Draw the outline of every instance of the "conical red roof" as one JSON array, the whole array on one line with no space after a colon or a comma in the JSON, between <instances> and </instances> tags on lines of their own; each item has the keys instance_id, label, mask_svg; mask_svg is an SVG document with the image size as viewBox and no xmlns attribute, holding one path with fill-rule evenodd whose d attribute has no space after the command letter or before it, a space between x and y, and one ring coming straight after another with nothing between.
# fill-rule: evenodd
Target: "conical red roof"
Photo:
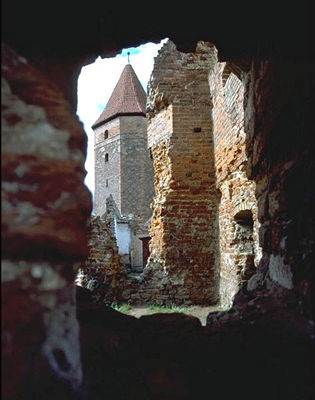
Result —
<instances>
[{"instance_id":1,"label":"conical red roof","mask_svg":"<svg viewBox=\"0 0 315 400\"><path fill-rule=\"evenodd\" d=\"M103 123L120 115L146 115L146 94L140 82L131 65L127 64L124 68L120 77L109 99L105 108L99 117L91 127L95 128Z\"/></svg>"}]
</instances>

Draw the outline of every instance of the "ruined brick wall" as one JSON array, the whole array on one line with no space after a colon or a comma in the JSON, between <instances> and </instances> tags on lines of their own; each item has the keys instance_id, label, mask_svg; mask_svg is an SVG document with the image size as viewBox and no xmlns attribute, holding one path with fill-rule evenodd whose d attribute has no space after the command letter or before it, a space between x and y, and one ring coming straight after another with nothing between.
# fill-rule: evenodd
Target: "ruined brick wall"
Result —
<instances>
[{"instance_id":1,"label":"ruined brick wall","mask_svg":"<svg viewBox=\"0 0 315 400\"><path fill-rule=\"evenodd\" d=\"M87 254L86 221L91 210L91 197L83 182L85 175L84 165L86 149L86 138L82 126L74 114L61 89L28 61L4 45L2 51L2 245L2 352L3 358L2 393L4 398L41 398L60 397L72 387L77 389L82 379L79 340L79 329L77 320L74 281L75 273Z\"/></svg>"},{"instance_id":2,"label":"ruined brick wall","mask_svg":"<svg viewBox=\"0 0 315 400\"><path fill-rule=\"evenodd\" d=\"M211 106L208 79L208 73L216 58L215 48L209 43L199 42L194 53L181 54L170 40L160 51L156 58L149 86L148 101L149 116L148 135L148 143L153 157L155 196L153 203L153 216L150 229L151 238L149 267L154 265L166 274L172 285L178 301L190 300L195 303L209 303L217 301L217 275L216 254L218 250L217 210L219 198L215 185L214 153L212 135Z\"/></svg>"},{"instance_id":3,"label":"ruined brick wall","mask_svg":"<svg viewBox=\"0 0 315 400\"><path fill-rule=\"evenodd\" d=\"M255 295L260 291L286 295L293 292L300 297L299 303L309 315L315 315L314 264L314 185L309 182L314 182L314 136L312 132L310 115L312 101L311 66L307 63L296 63L292 61L275 59L267 61L253 60L249 73L244 75L245 93L245 116L244 123L247 136L248 176L255 181L258 206L258 216L261 226L259 231L260 243L263 249L263 257L256 273L246 287Z\"/></svg>"},{"instance_id":4,"label":"ruined brick wall","mask_svg":"<svg viewBox=\"0 0 315 400\"><path fill-rule=\"evenodd\" d=\"M78 284L91 290L95 296L102 296L103 299L109 302L116 301L119 299L123 280L126 279L125 271L119 255L116 240L109 223L105 217L91 216L88 226L88 231L89 237L88 242L89 254L84 266L80 269L77 280Z\"/></svg>"},{"instance_id":5,"label":"ruined brick wall","mask_svg":"<svg viewBox=\"0 0 315 400\"><path fill-rule=\"evenodd\" d=\"M257 216L257 202L255 196L255 183L247 178L246 173L247 159L245 150L246 144L246 134L244 130L244 85L232 70L228 63L217 63L209 75L209 82L213 104L213 134L215 146L215 162L217 182L217 186L221 193L221 200L219 208L220 248L220 301L223 306L231 303L243 280L247 279L255 270L261 256L261 250L259 246L258 234L259 224ZM237 222L237 215L246 216L246 212L248 221ZM244 224L248 226L248 231L244 233Z\"/></svg>"},{"instance_id":6,"label":"ruined brick wall","mask_svg":"<svg viewBox=\"0 0 315 400\"><path fill-rule=\"evenodd\" d=\"M159 303L167 303L173 300L172 294L174 293L169 284L165 286L165 280L161 280L161 276L158 271L152 275L144 276L140 275L136 278L126 270L118 251L116 238L111 226L111 222L107 216L91 216L88 226L88 243L89 253L84 265L79 269L76 280L77 284L90 290L95 301L103 301L108 304L115 302L128 302L129 304L142 305L150 302ZM137 224L133 221L133 229L137 235L143 233L147 236L147 229L141 224Z\"/></svg>"}]
</instances>

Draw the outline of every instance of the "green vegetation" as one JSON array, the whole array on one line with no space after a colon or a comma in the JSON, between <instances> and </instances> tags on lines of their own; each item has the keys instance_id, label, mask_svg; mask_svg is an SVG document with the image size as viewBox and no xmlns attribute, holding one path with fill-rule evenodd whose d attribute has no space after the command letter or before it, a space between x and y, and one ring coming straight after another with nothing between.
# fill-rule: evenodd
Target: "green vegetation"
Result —
<instances>
[{"instance_id":1,"label":"green vegetation","mask_svg":"<svg viewBox=\"0 0 315 400\"><path fill-rule=\"evenodd\" d=\"M174 304L159 305L155 304L151 304L148 308L150 313L187 313L187 308L178 306Z\"/></svg>"},{"instance_id":2,"label":"green vegetation","mask_svg":"<svg viewBox=\"0 0 315 400\"><path fill-rule=\"evenodd\" d=\"M131 309L131 308L130 304L126 303L120 304L116 304L118 303L114 302L110 304L110 308L111 307L117 311L122 312L120 313L128 314Z\"/></svg>"},{"instance_id":3,"label":"green vegetation","mask_svg":"<svg viewBox=\"0 0 315 400\"><path fill-rule=\"evenodd\" d=\"M152 303L147 305L146 306L146 314L163 313L188 313L188 309L184 307L178 306L174 304L169 304L161 305ZM109 305L115 310L125 314L131 314L133 309L131 305L127 303L117 304L119 303L113 302Z\"/></svg>"},{"instance_id":4,"label":"green vegetation","mask_svg":"<svg viewBox=\"0 0 315 400\"><path fill-rule=\"evenodd\" d=\"M221 306L218 311L222 312L226 312L230 310L232 307L232 305L224 305L226 306Z\"/></svg>"}]
</instances>

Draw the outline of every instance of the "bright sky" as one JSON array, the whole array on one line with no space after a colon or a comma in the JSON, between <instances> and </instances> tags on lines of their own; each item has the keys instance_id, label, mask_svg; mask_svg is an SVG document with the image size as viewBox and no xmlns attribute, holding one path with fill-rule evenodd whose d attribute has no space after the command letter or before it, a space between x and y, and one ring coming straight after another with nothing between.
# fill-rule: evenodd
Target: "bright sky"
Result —
<instances>
[{"instance_id":1,"label":"bright sky","mask_svg":"<svg viewBox=\"0 0 315 400\"><path fill-rule=\"evenodd\" d=\"M153 68L154 58L167 39L163 39L159 44L149 43L140 46L136 48L123 49L121 53L114 58L104 58L98 57L93 64L90 64L82 68L78 81L78 101L77 114L84 126L85 131L88 137L88 142L87 157L85 165L87 172L85 183L94 196L94 134L91 125L95 122L106 105L109 98L121 74L124 67L127 63L127 52L130 52L130 62L143 87L146 91L148 82Z\"/></svg>"}]
</instances>

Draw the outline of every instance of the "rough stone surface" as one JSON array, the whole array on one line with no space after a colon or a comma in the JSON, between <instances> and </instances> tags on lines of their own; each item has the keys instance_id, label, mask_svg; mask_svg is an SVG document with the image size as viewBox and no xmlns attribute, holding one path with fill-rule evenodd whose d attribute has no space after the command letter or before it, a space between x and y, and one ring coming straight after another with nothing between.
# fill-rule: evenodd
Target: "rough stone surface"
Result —
<instances>
[{"instance_id":1,"label":"rough stone surface","mask_svg":"<svg viewBox=\"0 0 315 400\"><path fill-rule=\"evenodd\" d=\"M246 90L245 103L245 128L247 135L248 177L256 181L256 195L258 206L258 215L261 225L259 232L260 245L262 246L264 257L258 268L258 272L262 271L264 276L264 287L267 292L276 290L287 292L291 290L298 293L306 314L314 316L314 228L314 208L313 204L314 188L307 183L314 180L314 159L312 152L314 145L309 118L312 90L309 84L310 70L307 64L302 65L291 62L285 63L281 60L263 61L254 60L249 71L244 80Z\"/></svg>"},{"instance_id":2,"label":"rough stone surface","mask_svg":"<svg viewBox=\"0 0 315 400\"><path fill-rule=\"evenodd\" d=\"M2 50L2 207L2 291L3 309L2 322L3 342L2 347L5 369L3 383L3 394L5 398L39 398L44 391L48 391L48 396L63 396L80 386L82 375L79 342L79 329L75 314L76 306L73 284L76 271L87 253L85 222L91 210L91 198L83 184L84 172L85 141L82 127L72 114L71 108L60 90L31 64L5 45Z\"/></svg>"},{"instance_id":3,"label":"rough stone surface","mask_svg":"<svg viewBox=\"0 0 315 400\"><path fill-rule=\"evenodd\" d=\"M81 343L84 378L82 389L88 399L98 399L103 396L113 400L133 399L144 400L150 399L185 400L203 398L207 395L225 400L233 398L252 399L254 394L255 399L262 400L311 399L313 395L312 352L312 325L303 319L290 303L290 311L284 302L271 305L268 298L260 303L261 311L252 307L244 315L244 321L237 318L227 324L219 323L205 327L201 327L199 320L193 317L179 314L158 314L136 318L122 314L104 305L89 302L81 291L78 296L78 317L81 328Z\"/></svg>"},{"instance_id":4,"label":"rough stone surface","mask_svg":"<svg viewBox=\"0 0 315 400\"><path fill-rule=\"evenodd\" d=\"M267 300L266 307L272 309L279 301L283 308L297 307L297 313L308 319L314 320L314 230L310 226L314 226L313 187L309 188L309 180L314 178L314 168L312 150L314 141L311 135L308 115L311 96L311 89L308 82L310 72L307 66L290 63L283 64L281 60L263 61L253 60L250 70L242 76L245 87L244 111L245 109L244 124L246 134L247 176L256 183L255 194L258 206L258 218L261 225L259 229L259 239L263 255L258 265L256 273L243 286L235 298L231 313L224 315L218 315L216 319L226 322L241 318L248 312L254 310L258 319L262 312L260 303Z\"/></svg>"},{"instance_id":5,"label":"rough stone surface","mask_svg":"<svg viewBox=\"0 0 315 400\"><path fill-rule=\"evenodd\" d=\"M221 192L221 198L219 208L219 222L220 262L220 303L225 306L231 305L241 283L249 278L250 274L254 273L261 256L261 250L258 235L259 225L257 213L257 202L255 196L255 183L247 178L246 173L247 160L246 155L246 134L244 130L244 111L243 107L244 95L244 85L236 74L232 71L233 67L228 63L222 63L218 62L209 74L209 82L211 95L213 103L213 133L215 148L216 185Z\"/></svg>"},{"instance_id":6,"label":"rough stone surface","mask_svg":"<svg viewBox=\"0 0 315 400\"><path fill-rule=\"evenodd\" d=\"M180 53L172 42L168 40L155 59L154 67L148 87L148 144L153 158L155 195L152 206L153 214L150 229L150 255L148 268L160 268L165 275L163 281L168 280L177 292L173 298L179 302L189 301L196 304L218 302L218 292L216 256L218 241L217 212L219 197L215 185L214 153L212 136L211 105L208 80L208 73L216 58L216 51L212 43L198 42L195 52L186 54Z\"/></svg>"},{"instance_id":7,"label":"rough stone surface","mask_svg":"<svg viewBox=\"0 0 315 400\"><path fill-rule=\"evenodd\" d=\"M121 292L123 287L123 282L126 278L126 273L118 253L118 249L115 237L111 229L109 222L103 217L95 216L91 216L88 227L89 239L88 243L89 249L89 255L83 267L79 272L77 279L77 284L87 288L92 292L95 299L101 299L106 302L119 301Z\"/></svg>"}]
</instances>

